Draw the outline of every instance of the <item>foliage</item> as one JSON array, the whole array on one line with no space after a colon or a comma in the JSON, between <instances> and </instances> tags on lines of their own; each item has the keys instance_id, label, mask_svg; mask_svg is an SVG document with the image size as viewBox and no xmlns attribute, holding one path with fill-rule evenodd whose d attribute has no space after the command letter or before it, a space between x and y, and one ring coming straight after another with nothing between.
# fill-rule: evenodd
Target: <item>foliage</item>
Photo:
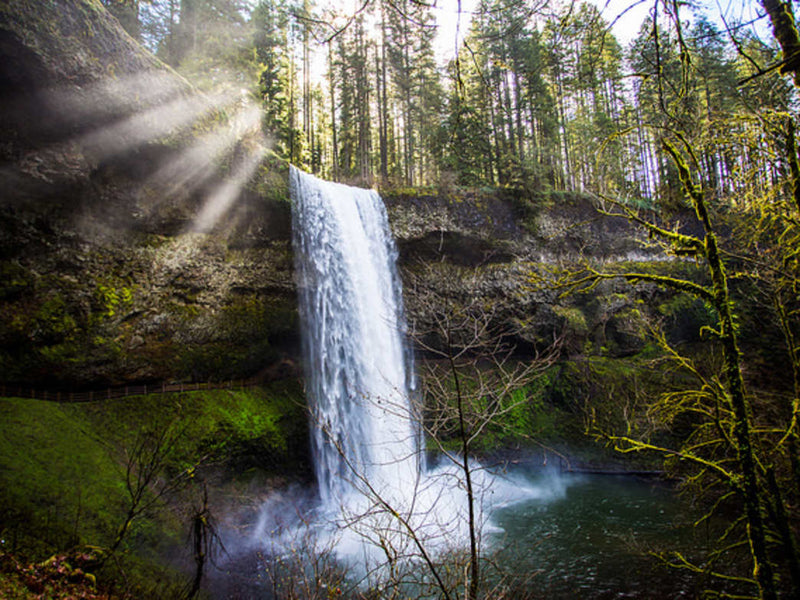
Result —
<instances>
[{"instance_id":1,"label":"foliage","mask_svg":"<svg viewBox=\"0 0 800 600\"><path fill-rule=\"evenodd\" d=\"M101 584L121 577L116 565L121 566L130 584L147 597L160 597L181 580L167 555L183 551L185 524L179 518L185 503L191 502L191 486L215 463L233 462L239 470L256 467L275 473L301 470L306 450L306 415L300 403L301 390L290 383L277 383L265 387L236 391L214 391L133 397L107 403L61 404L34 400L0 399L0 532L5 549L37 561L74 546L112 547L129 507L126 489L126 469L136 465L128 461L143 440L151 440L160 432L169 432L169 442L159 460L158 481L152 480L145 490L145 500L138 508L148 508L129 521L119 542L118 563L109 560L101 570L94 568ZM180 474L189 488L175 488L173 493L156 495L161 482L173 482Z\"/></svg>"},{"instance_id":2,"label":"foliage","mask_svg":"<svg viewBox=\"0 0 800 600\"><path fill-rule=\"evenodd\" d=\"M86 566L94 561L95 557L91 552L77 552L52 556L48 560L37 563L21 562L15 555L2 551L0 555L0 596L6 600L33 600L44 597L50 600L67 600L77 598L85 600L111 600L114 596L97 590L95 576L85 570Z\"/></svg>"},{"instance_id":3,"label":"foliage","mask_svg":"<svg viewBox=\"0 0 800 600\"><path fill-rule=\"evenodd\" d=\"M97 436L85 433L86 423L81 419L75 419L60 405L36 401L7 399L1 402L3 434L0 438L3 482L2 493L4 536L20 549L37 552L38 547L27 548L28 544L40 544L40 540L53 547L65 548L80 542L108 543L108 533L114 529L117 509L122 499L118 466Z\"/></svg>"},{"instance_id":4,"label":"foliage","mask_svg":"<svg viewBox=\"0 0 800 600\"><path fill-rule=\"evenodd\" d=\"M663 336L657 334L656 338L678 374L689 379L687 388L666 392L639 412L644 421L630 414L626 432L611 431L596 423L597 432L622 452L653 451L681 463L688 473L691 485L714 500L707 519L722 506L735 505L738 516L733 523L745 525L740 537L734 535L732 527L719 542L721 549L712 552L707 566L695 567L679 555L669 560L671 564L710 573L724 580L734 579L744 585L752 585L760 598L777 598L779 586L776 571L783 570L791 576L790 590L800 584L794 536L784 502L784 496L794 494L793 485L787 481L782 490L776 475L777 470L794 469L795 419L787 414L770 418L755 396L747 391L739 340L738 305L731 297L727 266L711 216L704 186L696 182L699 160L685 137L677 134L675 142L663 140L665 151L671 156L687 200L693 207L703 234L695 236L664 228L643 218L629 208L612 202L621 213L642 226L663 243L666 253L693 258L707 270L707 278L700 282L683 278L629 271L617 273L602 272L590 267L567 284L575 289L592 289L605 279L619 277L631 283L649 282L686 294L710 308L714 319L700 331L711 338L720 363L705 368L672 348ZM753 577L727 572L724 564L717 564L727 553L744 545L749 548ZM683 429L683 439L677 444L661 444L650 437L660 427ZM763 453L765 446L772 448L769 457Z\"/></svg>"},{"instance_id":5,"label":"foliage","mask_svg":"<svg viewBox=\"0 0 800 600\"><path fill-rule=\"evenodd\" d=\"M464 580L456 585L456 590L463 586L465 597L476 597L484 582L482 578L481 523L476 514L478 500L473 483L476 471L474 454L482 445L493 446L493 438L523 434L534 442L536 432L530 429L535 417L531 414L540 395L529 391L544 388L544 371L555 359L558 349L558 340L547 347L540 356L524 361L515 359L513 346L506 341L508 332L493 330L493 307L480 298L472 298L462 304L457 304L433 292L416 301L425 303L433 318L428 329L417 323L412 334L417 345L431 357L424 364L425 369L421 376L421 405L417 408L430 443L437 449L445 461L451 462L458 470L459 484L466 494L467 520L470 545L463 568ZM437 569L430 565L430 570L444 596L449 597L449 587L443 582Z\"/></svg>"}]
</instances>

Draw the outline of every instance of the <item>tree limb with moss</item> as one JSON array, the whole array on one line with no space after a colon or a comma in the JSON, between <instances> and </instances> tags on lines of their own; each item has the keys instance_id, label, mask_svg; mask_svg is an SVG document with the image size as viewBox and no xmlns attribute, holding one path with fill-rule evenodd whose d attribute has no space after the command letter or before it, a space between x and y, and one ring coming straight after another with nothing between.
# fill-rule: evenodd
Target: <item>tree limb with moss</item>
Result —
<instances>
[{"instance_id":1,"label":"tree limb with moss","mask_svg":"<svg viewBox=\"0 0 800 600\"><path fill-rule=\"evenodd\" d=\"M721 357L720 371L709 378L690 372L698 377L699 388L665 394L650 405L651 414L660 415L666 427L678 415L686 415L692 427L679 448L670 448L627 433L623 435L602 431L596 432L622 452L655 452L689 466L690 476L705 487L709 477L718 482L721 497L731 491L741 513L746 544L751 561L752 581L756 583L759 598L770 600L778 598L781 579L777 565L780 561L790 573L794 592L800 591L800 579L793 533L778 484L770 485L773 459L768 450L771 446L770 427L758 427L745 382L736 313L737 305L731 297L726 264L712 220L703 187L695 178L699 162L686 138L679 134L663 139L663 149L673 160L687 202L694 211L703 235L691 236L678 234L644 220L627 209L618 210L617 214L643 226L651 235L659 237L679 257L685 249L701 264L707 279L701 283L678 277L629 271L611 272L589 267L579 273L572 273L560 283L568 291L589 291L605 279L621 279L634 284L646 282L694 296L713 308L716 321L711 342L719 350ZM672 356L685 370L689 363L675 351ZM782 431L780 426L771 431Z\"/></svg>"}]
</instances>

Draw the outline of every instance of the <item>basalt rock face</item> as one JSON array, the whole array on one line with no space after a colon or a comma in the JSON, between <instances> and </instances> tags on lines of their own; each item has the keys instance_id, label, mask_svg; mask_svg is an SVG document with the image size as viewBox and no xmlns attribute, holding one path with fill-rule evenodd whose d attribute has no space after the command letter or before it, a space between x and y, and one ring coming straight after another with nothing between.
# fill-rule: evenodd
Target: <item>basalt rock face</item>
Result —
<instances>
[{"instance_id":1,"label":"basalt rock face","mask_svg":"<svg viewBox=\"0 0 800 600\"><path fill-rule=\"evenodd\" d=\"M229 152L190 170L192 151L214 131L221 134L234 127L230 117L240 99L219 100L202 94L133 41L97 0L8 1L0 9L0 376L3 382L21 382L52 387L74 387L154 380L239 378L265 372L297 344L295 296L290 245L290 210L286 190L285 166L266 159L233 195L235 201L217 222L198 228L194 219L208 200L221 191L229 180L237 155L245 152L251 141L243 137L230 143Z\"/></svg>"},{"instance_id":2,"label":"basalt rock face","mask_svg":"<svg viewBox=\"0 0 800 600\"><path fill-rule=\"evenodd\" d=\"M180 171L212 133L236 129L231 115L241 100L218 101L201 93L131 40L97 0L9 0L0 9L0 380L61 388L162 380L216 380L268 374L299 354L286 166L276 159L266 160L234 195L236 201L213 225L197 228L195 219L208 201L233 178L237 156L247 153L249 139L238 139L228 153L193 171ZM408 318L419 342L442 348L441 316L463 309L488 317L492 330L511 341L522 354L535 353L559 339L566 355L602 350L618 357L640 350L643 311L666 302L656 289L609 282L590 294L563 299L551 286L555 266L590 259L606 263L661 259L627 220L600 215L590 201L578 194L532 198L510 190L423 194L387 193L385 198L398 246Z\"/></svg>"},{"instance_id":3,"label":"basalt rock face","mask_svg":"<svg viewBox=\"0 0 800 600\"><path fill-rule=\"evenodd\" d=\"M564 356L598 351L615 356L627 356L642 350L645 317L668 298L653 286L632 287L623 282L608 281L587 294L562 297L563 290L553 286L562 268L578 269L586 261L608 264L662 261L665 256L647 244L646 236L624 218L605 216L586 196L565 194L549 199L525 197L507 190L477 194L435 195L425 197L387 196L387 205L397 240L410 326L421 348L443 348L445 333L443 329L453 314L471 315L472 322L487 322L489 334L506 341L523 355L538 354L557 342Z\"/></svg>"},{"instance_id":4,"label":"basalt rock face","mask_svg":"<svg viewBox=\"0 0 800 600\"><path fill-rule=\"evenodd\" d=\"M647 244L646 235L624 218L607 216L585 195L567 193L549 196L531 197L519 191L499 189L476 192L443 193L427 196L421 195L388 194L385 198L403 262L408 265L416 261L442 260L454 264L478 266L524 260L546 263L571 262L586 259L609 262L648 260L659 257L659 252Z\"/></svg>"}]
</instances>

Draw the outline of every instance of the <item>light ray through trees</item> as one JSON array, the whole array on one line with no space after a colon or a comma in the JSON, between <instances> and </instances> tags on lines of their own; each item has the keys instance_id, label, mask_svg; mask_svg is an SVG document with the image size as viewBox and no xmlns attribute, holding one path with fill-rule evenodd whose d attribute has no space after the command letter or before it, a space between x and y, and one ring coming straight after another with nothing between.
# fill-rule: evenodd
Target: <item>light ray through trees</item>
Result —
<instances>
[{"instance_id":1,"label":"light ray through trees","mask_svg":"<svg viewBox=\"0 0 800 600\"><path fill-rule=\"evenodd\" d=\"M258 143L254 148L249 151L244 158L240 159L230 175L220 184L214 190L206 199L200 212L193 222L190 230L198 232L209 232L231 208L239 196L242 188L252 177L259 165L266 149Z\"/></svg>"},{"instance_id":2,"label":"light ray through trees","mask_svg":"<svg viewBox=\"0 0 800 600\"><path fill-rule=\"evenodd\" d=\"M209 133L198 139L195 143L160 167L151 177L147 184L166 190L166 196L170 196L182 190L190 190L198 188L213 175L212 167L214 163L228 153L243 136L251 134L258 128L261 115L260 109L252 105L248 105L239 110L228 123L222 123Z\"/></svg>"}]
</instances>

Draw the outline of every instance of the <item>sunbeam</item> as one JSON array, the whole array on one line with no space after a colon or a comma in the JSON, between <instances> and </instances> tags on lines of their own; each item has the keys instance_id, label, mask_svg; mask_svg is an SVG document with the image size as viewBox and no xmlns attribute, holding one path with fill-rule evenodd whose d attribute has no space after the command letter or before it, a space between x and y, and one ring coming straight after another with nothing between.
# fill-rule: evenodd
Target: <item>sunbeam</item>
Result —
<instances>
[{"instance_id":1,"label":"sunbeam","mask_svg":"<svg viewBox=\"0 0 800 600\"><path fill-rule=\"evenodd\" d=\"M122 118L131 114L166 103L180 94L186 95L192 91L190 85L166 70L148 70L117 78L107 78L79 88L72 86L60 86L43 90L39 95L46 105L66 116L74 123L79 124L89 120L96 123L112 118Z\"/></svg>"},{"instance_id":2,"label":"sunbeam","mask_svg":"<svg viewBox=\"0 0 800 600\"><path fill-rule=\"evenodd\" d=\"M221 156L232 149L236 142L248 133L258 127L261 113L258 107L250 105L237 112L231 121L221 125L211 132L205 135L179 155L171 159L154 174L147 183L164 190L163 195L168 197L183 189L196 189L213 175L212 164Z\"/></svg>"},{"instance_id":3,"label":"sunbeam","mask_svg":"<svg viewBox=\"0 0 800 600\"><path fill-rule=\"evenodd\" d=\"M232 101L231 94L213 96L202 96L198 95L174 100L160 106L154 107L82 136L77 142L88 152L99 158L108 158L120 154L167 135L188 125L200 117L224 106Z\"/></svg>"},{"instance_id":4,"label":"sunbeam","mask_svg":"<svg viewBox=\"0 0 800 600\"><path fill-rule=\"evenodd\" d=\"M228 211L238 198L242 188L250 179L257 169L266 150L258 143L254 149L250 150L246 156L240 160L235 169L228 178L213 191L205 202L200 212L191 225L191 231L200 232L210 232L218 222Z\"/></svg>"}]
</instances>

